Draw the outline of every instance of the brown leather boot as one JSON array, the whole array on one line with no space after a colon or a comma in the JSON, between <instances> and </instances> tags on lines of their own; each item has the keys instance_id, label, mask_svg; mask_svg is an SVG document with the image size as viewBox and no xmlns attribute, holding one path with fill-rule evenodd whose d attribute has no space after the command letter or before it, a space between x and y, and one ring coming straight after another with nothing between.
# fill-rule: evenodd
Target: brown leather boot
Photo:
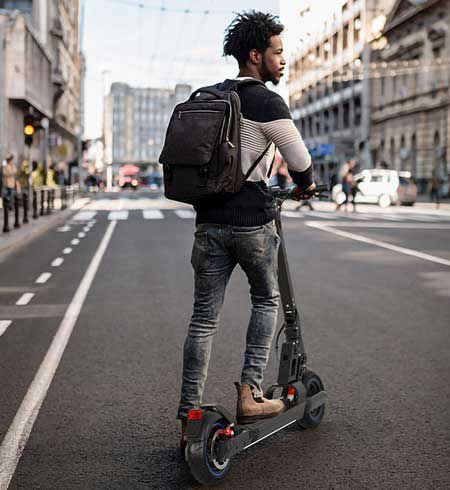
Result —
<instances>
[{"instance_id":1,"label":"brown leather boot","mask_svg":"<svg viewBox=\"0 0 450 490\"><path fill-rule=\"evenodd\" d=\"M254 422L263 419L273 417L281 413L285 410L285 406L282 400L276 399L272 400L262 397L255 400L250 386L246 384L235 383L238 395L236 413L237 411L237 422L242 424Z\"/></svg>"}]
</instances>

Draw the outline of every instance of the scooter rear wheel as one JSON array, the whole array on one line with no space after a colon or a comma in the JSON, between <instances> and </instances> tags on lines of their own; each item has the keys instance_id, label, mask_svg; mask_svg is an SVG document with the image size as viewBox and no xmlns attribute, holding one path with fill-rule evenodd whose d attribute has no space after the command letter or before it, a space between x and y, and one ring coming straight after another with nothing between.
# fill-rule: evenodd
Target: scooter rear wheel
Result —
<instances>
[{"instance_id":1,"label":"scooter rear wheel","mask_svg":"<svg viewBox=\"0 0 450 490\"><path fill-rule=\"evenodd\" d=\"M323 404L318 407L310 412L304 414L303 418L297 421L297 425L302 429L308 429L317 427L320 423L324 415L325 411L325 405ZM323 384L319 376L312 371L307 370L303 375L302 382L306 389L307 398L312 396L324 390Z\"/></svg>"},{"instance_id":2,"label":"scooter rear wheel","mask_svg":"<svg viewBox=\"0 0 450 490\"><path fill-rule=\"evenodd\" d=\"M222 429L226 428L226 422L219 414L210 412L206 415L208 418L204 423L202 436L202 440L198 442L188 443L186 450L186 459L192 475L198 483L211 486L220 484L227 475L231 467L231 459L223 461L219 461L217 457L217 447L218 431Z\"/></svg>"}]
</instances>

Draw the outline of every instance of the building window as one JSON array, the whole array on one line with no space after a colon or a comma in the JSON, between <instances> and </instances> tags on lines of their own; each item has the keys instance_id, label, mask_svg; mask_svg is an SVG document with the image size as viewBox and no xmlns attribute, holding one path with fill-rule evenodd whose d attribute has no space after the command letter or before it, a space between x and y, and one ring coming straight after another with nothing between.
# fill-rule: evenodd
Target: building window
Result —
<instances>
[{"instance_id":1,"label":"building window","mask_svg":"<svg viewBox=\"0 0 450 490\"><path fill-rule=\"evenodd\" d=\"M343 48L344 50L347 49L348 45L349 26L348 24L344 26L343 31Z\"/></svg>"},{"instance_id":2,"label":"building window","mask_svg":"<svg viewBox=\"0 0 450 490\"><path fill-rule=\"evenodd\" d=\"M417 172L417 139L415 134L412 135L411 144L411 170L414 178Z\"/></svg>"},{"instance_id":3,"label":"building window","mask_svg":"<svg viewBox=\"0 0 450 490\"><path fill-rule=\"evenodd\" d=\"M332 48L333 56L336 56L338 51L338 39L339 41L338 33L335 33L333 36L333 46Z\"/></svg>"},{"instance_id":4,"label":"building window","mask_svg":"<svg viewBox=\"0 0 450 490\"><path fill-rule=\"evenodd\" d=\"M354 43L360 42L359 41L360 37L360 33L362 25L361 23L361 19L360 17L356 17L354 21Z\"/></svg>"}]
</instances>

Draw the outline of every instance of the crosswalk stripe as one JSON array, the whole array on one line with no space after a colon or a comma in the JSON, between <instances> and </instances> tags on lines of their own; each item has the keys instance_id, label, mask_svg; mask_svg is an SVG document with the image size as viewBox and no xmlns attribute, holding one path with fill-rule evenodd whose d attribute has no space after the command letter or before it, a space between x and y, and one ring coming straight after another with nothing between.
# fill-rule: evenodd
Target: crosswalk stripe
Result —
<instances>
[{"instance_id":1,"label":"crosswalk stripe","mask_svg":"<svg viewBox=\"0 0 450 490\"><path fill-rule=\"evenodd\" d=\"M179 217L183 219L191 219L195 217L195 212L189 209L178 209L173 212Z\"/></svg>"},{"instance_id":2,"label":"crosswalk stripe","mask_svg":"<svg viewBox=\"0 0 450 490\"><path fill-rule=\"evenodd\" d=\"M164 219L164 214L158 209L146 209L144 210L143 211L143 215L144 219Z\"/></svg>"},{"instance_id":3,"label":"crosswalk stripe","mask_svg":"<svg viewBox=\"0 0 450 490\"><path fill-rule=\"evenodd\" d=\"M286 210L288 211L282 211L282 213L281 213L283 217L292 218L300 218L304 217L303 213L296 211L290 211Z\"/></svg>"},{"instance_id":4,"label":"crosswalk stripe","mask_svg":"<svg viewBox=\"0 0 450 490\"><path fill-rule=\"evenodd\" d=\"M16 303L16 305L23 306L27 305L35 295L34 293L24 293L19 299Z\"/></svg>"},{"instance_id":5,"label":"crosswalk stripe","mask_svg":"<svg viewBox=\"0 0 450 490\"><path fill-rule=\"evenodd\" d=\"M115 220L124 220L128 219L129 213L127 210L122 210L118 211L111 211L108 215L108 220L114 221Z\"/></svg>"},{"instance_id":6,"label":"crosswalk stripe","mask_svg":"<svg viewBox=\"0 0 450 490\"><path fill-rule=\"evenodd\" d=\"M0 320L0 336L5 332L7 328L11 325L12 321L10 320Z\"/></svg>"},{"instance_id":7,"label":"crosswalk stripe","mask_svg":"<svg viewBox=\"0 0 450 490\"><path fill-rule=\"evenodd\" d=\"M92 219L97 213L97 211L79 211L73 218L73 220L78 221L88 221Z\"/></svg>"}]
</instances>

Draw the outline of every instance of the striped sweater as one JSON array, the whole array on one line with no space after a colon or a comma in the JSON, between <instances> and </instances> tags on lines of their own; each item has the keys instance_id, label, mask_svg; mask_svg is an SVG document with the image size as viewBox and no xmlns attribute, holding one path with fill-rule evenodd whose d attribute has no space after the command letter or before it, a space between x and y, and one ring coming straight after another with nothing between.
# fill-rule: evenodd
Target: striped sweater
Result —
<instances>
[{"instance_id":1,"label":"striped sweater","mask_svg":"<svg viewBox=\"0 0 450 490\"><path fill-rule=\"evenodd\" d=\"M243 118L241 122L241 161L244 174L271 143L269 150L251 174L241 190L226 201L211 200L195 207L197 214L196 223L214 223L238 226L257 226L265 224L274 219L276 212L274 202L268 191L268 173L277 147L287 164L289 172L295 183L304 189L313 183L311 158L301 137L293 122L288 108L282 97L261 84L241 86L238 92L241 100L241 110ZM236 80L227 80L218 86L226 91Z\"/></svg>"}]
</instances>

